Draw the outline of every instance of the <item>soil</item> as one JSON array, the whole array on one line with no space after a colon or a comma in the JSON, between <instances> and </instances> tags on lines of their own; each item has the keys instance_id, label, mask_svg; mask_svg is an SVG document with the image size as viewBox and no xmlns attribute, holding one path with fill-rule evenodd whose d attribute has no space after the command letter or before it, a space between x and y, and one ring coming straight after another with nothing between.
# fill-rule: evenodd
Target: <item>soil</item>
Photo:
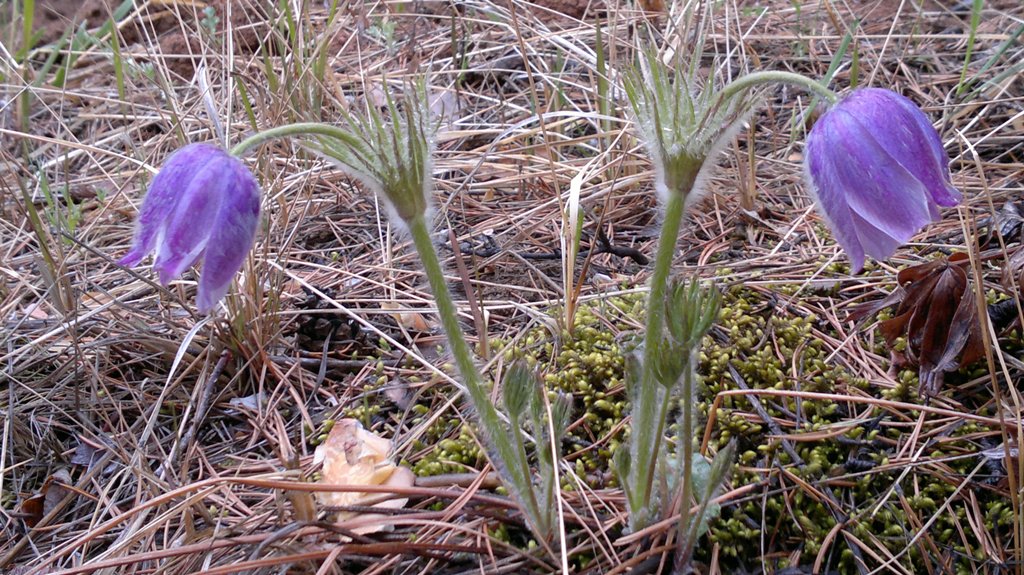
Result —
<instances>
[{"instance_id":1,"label":"soil","mask_svg":"<svg viewBox=\"0 0 1024 575\"><path fill-rule=\"evenodd\" d=\"M72 26L77 28L82 21L91 29L109 19L122 0L36 0L36 30L41 33L35 45L44 45L57 40ZM553 19L560 13L573 18L580 18L604 9L604 0L536 0L537 14L547 14ZM259 20L259 10L252 10L255 2L235 0L236 9L232 11L232 24L242 48L252 50L258 47L258 37L253 28L254 20ZM157 34L165 33L176 27L176 12L186 17L192 16L193 12L200 13L203 5L213 6L219 16L224 14L227 0L214 0L204 3L197 3L196 9L185 6L175 9L172 4L155 4L149 10L162 11L171 17L161 16L153 19ZM179 32L172 35L174 41L168 41L168 47L184 47L185 37ZM121 30L127 41L135 40L139 32L133 28L127 31ZM447 11L453 7L447 2L438 2L447 5L440 7L435 11Z\"/></svg>"}]
</instances>

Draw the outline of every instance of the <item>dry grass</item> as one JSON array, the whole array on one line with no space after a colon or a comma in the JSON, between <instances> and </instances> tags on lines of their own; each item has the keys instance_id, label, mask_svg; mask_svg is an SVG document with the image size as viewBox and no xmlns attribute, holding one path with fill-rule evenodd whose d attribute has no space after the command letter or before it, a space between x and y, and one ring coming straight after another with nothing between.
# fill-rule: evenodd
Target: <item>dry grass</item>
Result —
<instances>
[{"instance_id":1,"label":"dry grass","mask_svg":"<svg viewBox=\"0 0 1024 575\"><path fill-rule=\"evenodd\" d=\"M357 406L376 406L373 430L396 441L398 458L416 462L427 423L466 418L461 401L451 393L437 332L416 330L414 314L429 314L431 300L407 240L389 226L381 206L342 175L285 142L266 145L247 159L264 186L266 221L226 312L212 319L194 315L194 275L162 290L146 269L127 271L113 264L128 248L133 217L153 171L171 151L188 142L215 139L222 128L233 143L253 130L302 119L327 119L426 68L445 105L436 166L438 237L470 331L511 341L535 325L548 325L563 297L558 252L563 197L579 170L588 172L581 190L588 239L602 226L613 244L651 254L657 217L649 165L622 119L599 120L594 25L601 16L612 69L632 59L640 35L666 28L666 16L647 17L628 4L569 18L516 3L346 3L331 22L321 2L311 2L291 35L280 11L256 0L216 3L220 20L212 34L204 29L201 2L142 2L119 30L120 61L112 55L109 38L81 52L62 89L44 81L26 88L10 42L0 55L0 370L0 519L0 571L24 573L381 573L525 573L558 571L563 553L578 572L656 572L671 556L669 524L623 536L624 504L617 489L566 492L564 551L526 551L521 519L486 474L422 478L390 532L345 538L357 524L331 524L309 513L313 440L324 421ZM881 391L897 383L871 339L845 320L845 306L889 291L898 267L924 261L929 251L965 249L964 234L1021 191L1024 120L1020 41L994 57L1024 18L1016 0L986 3L968 73L987 83L966 98L955 97L968 42L969 5L879 2L714 4L706 51L732 76L749 69L788 69L820 78L855 19L860 83L895 88L922 104L941 129L965 203L891 260L853 278L829 267L844 256L820 225L800 180L801 122L810 102L805 94L773 89L755 124L719 160L720 167L682 242L678 268L779 296L792 313L817 315L830 357ZM995 345L988 363L1004 379L998 408L989 374L930 399L929 409L836 388L854 415L871 402L904 423L906 435L885 464L902 474L942 474L944 464L921 455L969 410L986 413L983 435L1001 443L1017 434L1021 401L1011 381L1019 379L1021 362ZM1006 527L989 533L980 514L963 524L992 560L976 562L979 573L1019 571L1022 541ZM607 296L606 276L630 290L643 287L647 271L632 260L605 253L593 255L582 299ZM872 569L907 573L879 541L853 541L839 529L832 545L855 547ZM734 485L723 501L760 497L765 485ZM970 505L977 485L970 476L958 478L957 505ZM1001 292L998 257L983 268L988 287ZM786 476L786 486L828 499L827 490ZM413 426L409 402L430 406L428 422ZM45 492L42 518L26 511L23 501ZM20 124L19 95L30 92L29 124ZM755 192L754 212L740 210L740 191ZM490 535L503 524L514 534L512 545ZM716 546L707 559L712 572L722 572ZM851 83L848 64L835 77L839 88ZM455 266L449 229L466 261ZM36 70L50 54L42 47L29 62ZM670 33L664 44L686 50L685 41ZM819 290L839 281L833 296ZM5 26L5 43L18 36Z\"/></svg>"}]
</instances>

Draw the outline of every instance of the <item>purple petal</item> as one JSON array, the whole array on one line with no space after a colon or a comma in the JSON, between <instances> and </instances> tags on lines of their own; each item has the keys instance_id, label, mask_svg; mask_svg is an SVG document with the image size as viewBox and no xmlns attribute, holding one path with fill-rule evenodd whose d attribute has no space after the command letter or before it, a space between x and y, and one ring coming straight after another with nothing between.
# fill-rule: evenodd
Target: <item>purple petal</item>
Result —
<instances>
[{"instance_id":1,"label":"purple petal","mask_svg":"<svg viewBox=\"0 0 1024 575\"><path fill-rule=\"evenodd\" d=\"M140 244L132 247L123 257L118 260L118 265L126 267L134 267L153 249L142 244L137 238L136 243Z\"/></svg>"},{"instance_id":2,"label":"purple petal","mask_svg":"<svg viewBox=\"0 0 1024 575\"><path fill-rule=\"evenodd\" d=\"M827 152L828 142L822 140L821 131L812 131L808 137L806 151L805 176L809 184L808 187L819 209L836 239L850 260L854 273L859 272L863 267L865 256L846 198L853 191L846 188L845 183L838 178L833 162L833 156Z\"/></svg>"},{"instance_id":3,"label":"purple petal","mask_svg":"<svg viewBox=\"0 0 1024 575\"><path fill-rule=\"evenodd\" d=\"M878 229L855 213L852 216L857 235L864 252L877 260L884 260L891 256L906 241L893 237L882 230Z\"/></svg>"},{"instance_id":4,"label":"purple petal","mask_svg":"<svg viewBox=\"0 0 1024 575\"><path fill-rule=\"evenodd\" d=\"M207 313L224 297L236 272L240 269L253 245L259 221L260 203L260 189L254 177L240 161L228 156L227 166L224 171L229 174L229 181L223 192L224 200L221 204L204 256L197 298L197 307L201 313Z\"/></svg>"},{"instance_id":5,"label":"purple petal","mask_svg":"<svg viewBox=\"0 0 1024 575\"><path fill-rule=\"evenodd\" d=\"M150 184L137 220L135 236L131 250L119 260L119 264L128 267L136 265L156 247L157 241L181 197L181 191L187 188L199 168L214 154L220 151L210 144L192 144L180 149L171 155Z\"/></svg>"},{"instance_id":6,"label":"purple petal","mask_svg":"<svg viewBox=\"0 0 1024 575\"><path fill-rule=\"evenodd\" d=\"M838 106L819 121L823 139L833 147L826 152L833 162L837 180L842 182L847 191L846 199L851 211L890 236L907 241L922 227L932 221L929 195L920 182L883 149L869 132L861 128L855 117Z\"/></svg>"},{"instance_id":7,"label":"purple petal","mask_svg":"<svg viewBox=\"0 0 1024 575\"><path fill-rule=\"evenodd\" d=\"M217 220L217 216L233 177L229 164L231 157L218 150L218 155L209 159L195 174L185 189L179 192L181 196L164 227L164 234L158 240L154 268L158 273L161 284L166 285L199 259L207 245Z\"/></svg>"},{"instance_id":8,"label":"purple petal","mask_svg":"<svg viewBox=\"0 0 1024 575\"><path fill-rule=\"evenodd\" d=\"M889 91L878 89L862 89L854 92L825 113L812 129L808 138L806 172L810 186L838 241L848 254L855 270L860 271L865 254L884 260L927 224L940 218L939 205L954 205L961 200L960 193L951 185L947 158L940 139L925 114L905 98Z\"/></svg>"},{"instance_id":9,"label":"purple petal","mask_svg":"<svg viewBox=\"0 0 1024 575\"><path fill-rule=\"evenodd\" d=\"M950 207L958 205L962 200L962 193L951 184L948 156L942 145L941 138L925 114L908 99L897 94L896 102L916 125L921 135L919 139L926 144L934 160L934 166L935 172L929 172L921 167L910 169L909 165L914 156L904 165L925 184L932 196L933 201L941 206Z\"/></svg>"},{"instance_id":10,"label":"purple petal","mask_svg":"<svg viewBox=\"0 0 1024 575\"><path fill-rule=\"evenodd\" d=\"M951 185L948 164L948 157L943 148L940 137L925 114L910 100L889 90L869 88L855 91L843 103L843 108L856 118L864 130L872 134L879 145L926 187L933 201L944 206L952 206L959 203L962 195Z\"/></svg>"}]
</instances>

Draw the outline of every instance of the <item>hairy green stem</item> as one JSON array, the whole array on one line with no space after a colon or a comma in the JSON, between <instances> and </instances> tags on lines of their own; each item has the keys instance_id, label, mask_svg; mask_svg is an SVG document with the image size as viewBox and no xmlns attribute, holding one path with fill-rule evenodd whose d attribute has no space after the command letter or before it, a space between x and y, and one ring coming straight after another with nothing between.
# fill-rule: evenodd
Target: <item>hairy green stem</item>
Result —
<instances>
[{"instance_id":1,"label":"hairy green stem","mask_svg":"<svg viewBox=\"0 0 1024 575\"><path fill-rule=\"evenodd\" d=\"M740 93L756 86L771 83L783 83L798 86L823 97L831 104L838 102L839 96L823 84L799 74L782 71L763 71L744 75L730 83L721 90L717 96L719 103L727 102Z\"/></svg>"},{"instance_id":2,"label":"hairy green stem","mask_svg":"<svg viewBox=\"0 0 1024 575\"><path fill-rule=\"evenodd\" d=\"M319 135L331 137L344 141L351 139L351 134L341 128L321 123L306 122L283 125L253 134L231 148L230 153L238 158L250 149L271 139L304 135Z\"/></svg>"},{"instance_id":3,"label":"hairy green stem","mask_svg":"<svg viewBox=\"0 0 1024 575\"><path fill-rule=\"evenodd\" d=\"M527 517L537 530L543 533L544 528L540 510L535 498L530 471L523 453L518 453L495 408L474 361L472 353L464 337L450 293L427 227L424 215L420 214L406 221L410 233L423 266L437 306L439 316L457 366L478 418L479 424L486 435L484 443L492 447L498 460L495 467L516 493L520 502L529 508L524 510ZM511 435L518 436L521 430L513 429Z\"/></svg>"},{"instance_id":4,"label":"hairy green stem","mask_svg":"<svg viewBox=\"0 0 1024 575\"><path fill-rule=\"evenodd\" d=\"M664 327L664 298L684 211L686 193L690 192L689 185L687 190L669 190L665 208L665 214L658 245L648 299L646 329L644 342L642 374L632 418L633 426L632 452L634 459L630 466L632 478L631 507L631 516L635 518L640 513L645 515L644 521L651 520L647 512L649 508L654 481L656 460L661 441L660 425L651 425L658 421L659 391L664 389L656 379L653 370L655 363L654 358ZM642 525L632 525L636 529Z\"/></svg>"},{"instance_id":5,"label":"hairy green stem","mask_svg":"<svg viewBox=\"0 0 1024 575\"><path fill-rule=\"evenodd\" d=\"M546 533L546 527L533 488L532 478L518 427L513 428L511 435L519 441L511 439L489 395L458 321L457 312L446 283L443 272L431 239L424 215L420 213L405 220L432 290L441 322L463 382L477 415L480 426L485 436L485 444L499 461L494 462L497 470L525 507L524 512L539 534ZM240 156L250 149L272 139L308 135L326 136L348 144L354 136L344 129L322 123L304 122L275 127L250 136L230 149L230 154Z\"/></svg>"},{"instance_id":6,"label":"hairy green stem","mask_svg":"<svg viewBox=\"0 0 1024 575\"><path fill-rule=\"evenodd\" d=\"M528 471L525 479L527 483L519 488L523 492L521 497L526 498L523 503L533 508L534 515L533 520L540 528L540 532L545 534L549 533L549 524L546 504L542 506L538 502L528 474L529 466L522 430L518 416L514 416L510 412L511 436L513 440L513 448L518 457L517 463L520 468Z\"/></svg>"},{"instance_id":7,"label":"hairy green stem","mask_svg":"<svg viewBox=\"0 0 1024 575\"><path fill-rule=\"evenodd\" d=\"M682 561L688 561L693 542L690 539L690 516L692 493L693 455L694 421L693 423L695 375L696 352L692 350L690 363L684 370L682 378L682 423L680 433L680 439L683 456L682 477L682 499L680 511L680 532L686 535L686 540L682 542L683 546Z\"/></svg>"}]
</instances>

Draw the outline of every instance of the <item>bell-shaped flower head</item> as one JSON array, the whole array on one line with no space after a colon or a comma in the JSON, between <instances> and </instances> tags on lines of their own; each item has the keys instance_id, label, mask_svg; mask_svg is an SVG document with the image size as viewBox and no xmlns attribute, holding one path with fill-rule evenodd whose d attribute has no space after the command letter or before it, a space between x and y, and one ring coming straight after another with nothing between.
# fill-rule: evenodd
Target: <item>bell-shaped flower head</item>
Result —
<instances>
[{"instance_id":1,"label":"bell-shaped flower head","mask_svg":"<svg viewBox=\"0 0 1024 575\"><path fill-rule=\"evenodd\" d=\"M259 219L260 203L260 189L253 175L240 160L214 145L198 143L189 145L173 153L151 183L140 212L132 249L118 262L125 266L134 266L152 251L156 252L153 266L162 285L166 286L192 265L201 260L203 266L198 288L197 307L201 313L209 312L226 293L232 279L243 263L254 242Z\"/></svg>"},{"instance_id":2,"label":"bell-shaped flower head","mask_svg":"<svg viewBox=\"0 0 1024 575\"><path fill-rule=\"evenodd\" d=\"M862 270L866 254L876 259L886 259L926 225L940 219L939 206L949 207L958 204L963 196L951 183L947 157L938 134L925 114L907 98L886 89L866 88L854 91L825 113L814 125L807 139L805 169L809 187L837 240L849 257L854 273Z\"/></svg>"}]
</instances>

